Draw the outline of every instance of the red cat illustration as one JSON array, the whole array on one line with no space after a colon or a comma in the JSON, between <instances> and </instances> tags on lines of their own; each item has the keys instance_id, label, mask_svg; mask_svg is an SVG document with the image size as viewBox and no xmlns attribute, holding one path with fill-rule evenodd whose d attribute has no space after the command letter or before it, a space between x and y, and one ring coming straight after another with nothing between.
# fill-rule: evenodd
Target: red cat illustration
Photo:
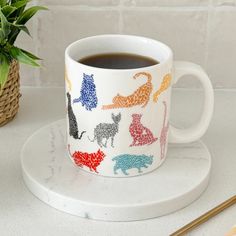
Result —
<instances>
[{"instance_id":1,"label":"red cat illustration","mask_svg":"<svg viewBox=\"0 0 236 236\"><path fill-rule=\"evenodd\" d=\"M74 160L75 164L79 166L80 167L86 166L90 168L90 171L95 171L97 174L98 172L96 168L100 165L100 164L103 160L105 156L105 155L100 149L95 153L91 153L76 151L72 154L71 153L70 149L70 145L68 145L68 150L70 155Z\"/></svg>"},{"instance_id":2,"label":"red cat illustration","mask_svg":"<svg viewBox=\"0 0 236 236\"><path fill-rule=\"evenodd\" d=\"M133 119L131 124L130 125L129 130L133 140L132 144L129 146L138 146L149 145L155 142L159 138L155 138L150 130L143 125L141 124L141 120L142 114L133 114L132 117Z\"/></svg>"}]
</instances>

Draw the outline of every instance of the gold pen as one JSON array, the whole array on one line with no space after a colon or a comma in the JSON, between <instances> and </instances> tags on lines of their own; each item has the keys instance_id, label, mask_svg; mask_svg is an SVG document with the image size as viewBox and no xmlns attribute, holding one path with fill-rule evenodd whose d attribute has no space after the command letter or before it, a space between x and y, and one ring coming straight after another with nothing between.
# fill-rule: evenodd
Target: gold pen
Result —
<instances>
[{"instance_id":1,"label":"gold pen","mask_svg":"<svg viewBox=\"0 0 236 236\"><path fill-rule=\"evenodd\" d=\"M227 208L235 204L236 202L236 195L234 195L234 196L230 198L224 202L207 212L191 222L186 225L170 235L171 236L180 236L185 235L185 234L201 224L205 222L211 218L218 214Z\"/></svg>"}]
</instances>

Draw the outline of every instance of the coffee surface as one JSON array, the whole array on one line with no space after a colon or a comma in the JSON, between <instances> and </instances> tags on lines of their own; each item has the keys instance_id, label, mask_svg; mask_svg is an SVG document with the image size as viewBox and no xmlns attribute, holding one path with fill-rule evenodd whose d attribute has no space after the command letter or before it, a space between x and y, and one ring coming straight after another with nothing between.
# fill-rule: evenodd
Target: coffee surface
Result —
<instances>
[{"instance_id":1,"label":"coffee surface","mask_svg":"<svg viewBox=\"0 0 236 236\"><path fill-rule=\"evenodd\" d=\"M132 69L145 67L155 65L160 63L152 58L134 54L120 53L114 53L112 54L100 54L86 57L79 60L77 61L79 62L86 65L94 67L110 69Z\"/></svg>"}]
</instances>

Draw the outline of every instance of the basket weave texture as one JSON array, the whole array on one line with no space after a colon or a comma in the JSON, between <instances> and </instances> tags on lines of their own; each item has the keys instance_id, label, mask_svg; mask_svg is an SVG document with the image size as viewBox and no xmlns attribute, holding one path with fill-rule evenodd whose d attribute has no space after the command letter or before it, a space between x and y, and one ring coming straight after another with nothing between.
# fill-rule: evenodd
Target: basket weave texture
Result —
<instances>
[{"instance_id":1,"label":"basket weave texture","mask_svg":"<svg viewBox=\"0 0 236 236\"><path fill-rule=\"evenodd\" d=\"M6 124L14 118L18 111L19 105L19 98L21 95L19 90L20 86L19 78L20 80L19 71L19 63L15 60L11 62L10 68L7 81L2 89L0 87L0 126L2 126Z\"/></svg>"}]
</instances>

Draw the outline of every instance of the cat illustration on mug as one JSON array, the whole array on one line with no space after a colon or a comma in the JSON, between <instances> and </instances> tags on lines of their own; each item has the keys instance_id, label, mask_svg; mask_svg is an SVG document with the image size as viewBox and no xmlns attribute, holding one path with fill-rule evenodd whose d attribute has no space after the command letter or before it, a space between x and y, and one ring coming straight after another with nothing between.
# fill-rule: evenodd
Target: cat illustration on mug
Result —
<instances>
[{"instance_id":1,"label":"cat illustration on mug","mask_svg":"<svg viewBox=\"0 0 236 236\"><path fill-rule=\"evenodd\" d=\"M161 93L168 89L171 84L171 80L172 80L171 74L166 74L168 75L165 75L162 81L160 88L155 92L153 96L153 101L156 103L157 102L159 97Z\"/></svg>"},{"instance_id":2,"label":"cat illustration on mug","mask_svg":"<svg viewBox=\"0 0 236 236\"><path fill-rule=\"evenodd\" d=\"M92 142L94 142L96 140L99 146L102 147L107 147L107 143L110 138L111 140L111 147L114 147L114 138L117 133L118 133L119 127L119 123L121 120L121 113L117 114L119 115L114 115L112 112L112 117L113 123L101 123L96 126L94 130L94 136L93 140L88 137L88 139ZM103 141L105 138L105 143L103 143Z\"/></svg>"},{"instance_id":3,"label":"cat illustration on mug","mask_svg":"<svg viewBox=\"0 0 236 236\"><path fill-rule=\"evenodd\" d=\"M70 155L73 159L76 165L80 167L86 166L89 167L90 171L94 171L94 172L98 173L97 168L101 163L106 155L99 149L97 152L92 153L82 152L80 151L76 151L72 154L70 149L70 145L68 145L68 150Z\"/></svg>"},{"instance_id":4,"label":"cat illustration on mug","mask_svg":"<svg viewBox=\"0 0 236 236\"><path fill-rule=\"evenodd\" d=\"M149 145L157 141L158 138L154 138L153 134L150 129L149 129L142 124L141 121L142 114L132 114L132 118L133 118L132 122L129 127L129 131L133 139L133 141L131 145L129 146L138 146Z\"/></svg>"},{"instance_id":5,"label":"cat illustration on mug","mask_svg":"<svg viewBox=\"0 0 236 236\"><path fill-rule=\"evenodd\" d=\"M78 125L76 119L76 117L73 111L71 101L71 96L69 92L67 94L68 105L67 106L68 112L69 128L69 134L71 137L72 135L74 139L81 139L83 135L86 131L82 131L80 135L79 134Z\"/></svg>"},{"instance_id":6,"label":"cat illustration on mug","mask_svg":"<svg viewBox=\"0 0 236 236\"><path fill-rule=\"evenodd\" d=\"M151 80L152 82L152 77L150 73L144 72L140 72L136 74L135 74L133 78L136 79L142 76L148 77L147 78L147 82L141 86L129 96L123 96L119 94L118 94L112 99L113 104L107 105L103 105L102 109L106 110L106 109L125 108L132 107L138 105L142 105L142 109L143 108L148 104L151 92L152 92L153 86Z\"/></svg>"},{"instance_id":7,"label":"cat illustration on mug","mask_svg":"<svg viewBox=\"0 0 236 236\"><path fill-rule=\"evenodd\" d=\"M129 175L126 171L133 168L137 168L139 173L143 173L142 172L141 168L148 168L148 165L151 165L153 162L153 156L142 155L138 155L122 154L124 155L120 155L113 158L112 161L115 161L114 172L114 174L118 174L117 172L120 168L124 175Z\"/></svg>"},{"instance_id":8,"label":"cat illustration on mug","mask_svg":"<svg viewBox=\"0 0 236 236\"><path fill-rule=\"evenodd\" d=\"M82 86L80 92L80 97L73 100L73 103L77 103L81 102L81 103L84 108L85 105L86 110L91 111L92 109L97 107L98 100L97 98L96 91L96 87L94 82L93 73L92 75L88 75L84 73L83 72L83 77Z\"/></svg>"},{"instance_id":9,"label":"cat illustration on mug","mask_svg":"<svg viewBox=\"0 0 236 236\"><path fill-rule=\"evenodd\" d=\"M161 157L161 159L163 159L165 155L166 145L167 141L167 137L169 126L169 122L166 123L167 113L167 106L166 101L163 101L164 109L164 113L163 126L161 131L160 140Z\"/></svg>"}]
</instances>

